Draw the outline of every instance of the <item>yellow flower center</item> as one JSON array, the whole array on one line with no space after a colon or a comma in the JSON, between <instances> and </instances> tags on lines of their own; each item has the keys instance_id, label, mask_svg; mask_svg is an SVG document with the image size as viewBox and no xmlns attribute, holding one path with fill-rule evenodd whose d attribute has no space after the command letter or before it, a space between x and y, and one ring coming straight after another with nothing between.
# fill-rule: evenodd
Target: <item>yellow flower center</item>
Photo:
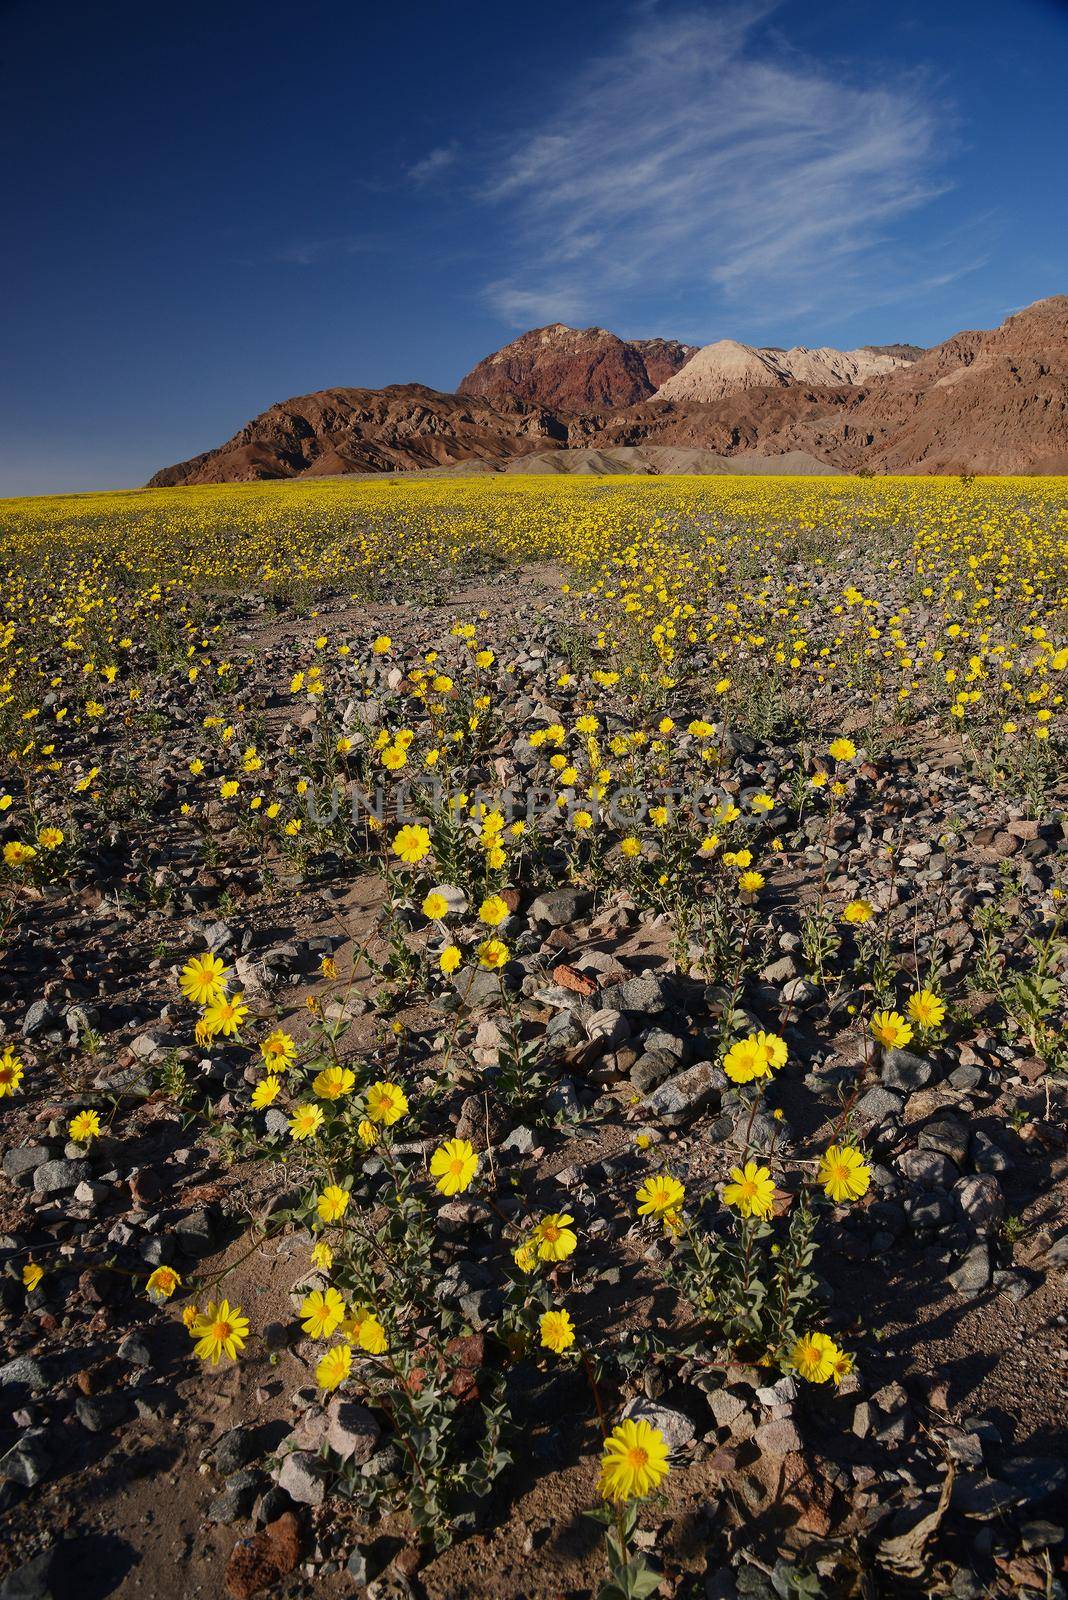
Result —
<instances>
[{"instance_id":1,"label":"yellow flower center","mask_svg":"<svg viewBox=\"0 0 1068 1600\"><path fill-rule=\"evenodd\" d=\"M231 1324L227 1321L218 1321L212 1325L212 1334L214 1338L220 1342L224 1342L232 1337L233 1330Z\"/></svg>"},{"instance_id":2,"label":"yellow flower center","mask_svg":"<svg viewBox=\"0 0 1068 1600\"><path fill-rule=\"evenodd\" d=\"M627 1453L627 1464L636 1472L643 1470L648 1465L648 1452L640 1446L632 1446Z\"/></svg>"}]
</instances>

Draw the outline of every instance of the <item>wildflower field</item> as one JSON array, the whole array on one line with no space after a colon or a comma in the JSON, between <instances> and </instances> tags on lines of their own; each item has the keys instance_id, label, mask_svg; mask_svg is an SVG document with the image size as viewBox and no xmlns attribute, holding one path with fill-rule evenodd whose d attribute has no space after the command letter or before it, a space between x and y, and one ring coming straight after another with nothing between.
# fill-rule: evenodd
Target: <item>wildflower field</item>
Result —
<instances>
[{"instance_id":1,"label":"wildflower field","mask_svg":"<svg viewBox=\"0 0 1068 1600\"><path fill-rule=\"evenodd\" d=\"M432 1597L769 1597L1064 1594L1068 1370L1066 1144L1068 479L445 477L259 484L0 502L0 1137L5 1218L0 1236L0 1573L19 1595L92 1565L106 1593Z\"/></svg>"}]
</instances>

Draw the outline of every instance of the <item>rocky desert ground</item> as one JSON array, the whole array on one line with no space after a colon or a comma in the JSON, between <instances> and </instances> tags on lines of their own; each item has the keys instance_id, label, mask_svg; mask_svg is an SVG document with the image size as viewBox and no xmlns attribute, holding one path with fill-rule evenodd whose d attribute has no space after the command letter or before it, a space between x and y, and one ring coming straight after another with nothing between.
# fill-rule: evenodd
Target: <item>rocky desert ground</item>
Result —
<instances>
[{"instance_id":1,"label":"rocky desert ground","mask_svg":"<svg viewBox=\"0 0 1068 1600\"><path fill-rule=\"evenodd\" d=\"M0 1596L285 1596L514 1600L657 1594L683 1600L1064 1594L1068 1371L1065 974L1068 483L1058 478L524 478L246 484L6 503L4 541L0 1182Z\"/></svg>"}]
</instances>

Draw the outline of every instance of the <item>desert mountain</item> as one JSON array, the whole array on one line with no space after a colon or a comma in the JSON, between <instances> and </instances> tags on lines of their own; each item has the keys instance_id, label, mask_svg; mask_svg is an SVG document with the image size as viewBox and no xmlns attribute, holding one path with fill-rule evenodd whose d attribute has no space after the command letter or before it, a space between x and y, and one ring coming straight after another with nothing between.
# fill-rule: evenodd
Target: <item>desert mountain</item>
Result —
<instances>
[{"instance_id":1,"label":"desert mountain","mask_svg":"<svg viewBox=\"0 0 1068 1600\"><path fill-rule=\"evenodd\" d=\"M417 384L389 386L381 390L339 388L316 392L277 404L250 422L226 444L156 473L149 487L271 479L432 467L463 460L501 459L567 443L567 425L546 409L516 400L503 412L479 397L445 394Z\"/></svg>"},{"instance_id":2,"label":"desert mountain","mask_svg":"<svg viewBox=\"0 0 1068 1600\"><path fill-rule=\"evenodd\" d=\"M579 419L570 429L570 442L603 449L650 444L701 448L731 455L755 450L768 455L799 451L848 471L863 469L894 473L1068 472L1068 296L1057 296L1026 307L995 330L962 332L909 363L863 385L780 385L749 389L706 404L663 398L663 387L654 400L612 417Z\"/></svg>"},{"instance_id":3,"label":"desert mountain","mask_svg":"<svg viewBox=\"0 0 1068 1600\"><path fill-rule=\"evenodd\" d=\"M710 403L746 389L772 386L857 384L908 365L905 358L868 349L840 351L827 347L812 349L797 347L787 350L754 347L726 338L700 348L683 368L658 387L657 399Z\"/></svg>"},{"instance_id":4,"label":"desert mountain","mask_svg":"<svg viewBox=\"0 0 1068 1600\"><path fill-rule=\"evenodd\" d=\"M1068 472L1068 296L1056 296L1027 307L993 330L962 332L912 360L913 346L843 352L816 350L767 351L723 341L694 353L667 340L629 344L602 330L538 329L475 368L471 377L503 367L500 395L446 394L416 384L370 389L330 389L272 406L221 447L155 474L153 486L442 467L458 463L500 463L566 449L606 453L651 448L725 456L804 457L844 472L862 469L893 473ZM626 375L642 393L635 399L533 400L508 388L508 384L617 395ZM721 353L729 345L728 375L748 380L715 394L709 351ZM650 374L685 360L653 393ZM674 392L700 380L702 397ZM884 362L872 373L860 357ZM506 353L524 346L524 363ZM532 358L548 351L544 365Z\"/></svg>"},{"instance_id":5,"label":"desert mountain","mask_svg":"<svg viewBox=\"0 0 1068 1600\"><path fill-rule=\"evenodd\" d=\"M960 333L880 383L872 383L847 427L859 425L861 438L852 435L843 464L866 465L890 472L924 472L1063 473L1068 471L1068 295L1041 300L1012 315L995 330ZM870 432L870 445L860 442Z\"/></svg>"},{"instance_id":6,"label":"desert mountain","mask_svg":"<svg viewBox=\"0 0 1068 1600\"><path fill-rule=\"evenodd\" d=\"M666 339L626 341L605 329L593 327L578 331L560 323L529 331L480 362L459 384L460 393L478 395L498 403L517 399L570 411L586 410L595 407L625 407L646 399L682 368L697 348Z\"/></svg>"}]
</instances>

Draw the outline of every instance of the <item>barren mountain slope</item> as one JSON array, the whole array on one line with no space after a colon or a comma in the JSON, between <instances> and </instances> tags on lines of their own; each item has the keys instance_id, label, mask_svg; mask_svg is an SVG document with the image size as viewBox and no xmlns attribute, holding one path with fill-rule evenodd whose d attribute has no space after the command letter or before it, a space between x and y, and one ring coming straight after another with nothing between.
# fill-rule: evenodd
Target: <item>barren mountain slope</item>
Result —
<instances>
[{"instance_id":1,"label":"barren mountain slope","mask_svg":"<svg viewBox=\"0 0 1068 1600\"><path fill-rule=\"evenodd\" d=\"M157 472L149 486L219 482L425 467L474 458L496 459L566 444L567 425L544 408L515 401L502 411L478 397L447 395L419 385L394 385L381 390L333 388L276 404L250 422L224 446Z\"/></svg>"},{"instance_id":2,"label":"barren mountain slope","mask_svg":"<svg viewBox=\"0 0 1068 1600\"><path fill-rule=\"evenodd\" d=\"M460 381L459 392L479 395L497 402L518 398L571 411L600 406L627 406L647 398L694 353L694 348L666 339L627 341L602 328L573 329L561 323L529 331L483 360Z\"/></svg>"},{"instance_id":3,"label":"barren mountain slope","mask_svg":"<svg viewBox=\"0 0 1068 1600\"><path fill-rule=\"evenodd\" d=\"M844 471L1028 473L1068 471L1068 296L1038 301L990 331L962 331L912 362L883 351L759 350L728 340L702 349L650 398L649 369L679 359L688 348L661 340L629 345L602 330L538 329L474 369L476 373L500 369L505 393L496 401L479 394L446 395L420 385L326 390L272 406L221 447L156 474L153 486L433 467L466 461L500 462L551 449L590 448L603 451L642 445L696 449L734 458L752 450L768 457L798 451ZM531 384L594 397L551 406L507 391L509 384ZM615 398L644 387L637 401ZM526 365L513 366L522 345ZM865 361L881 369L867 378Z\"/></svg>"},{"instance_id":4,"label":"barren mountain slope","mask_svg":"<svg viewBox=\"0 0 1068 1600\"><path fill-rule=\"evenodd\" d=\"M797 346L788 350L752 347L730 339L703 346L681 371L661 385L657 392L657 399L710 403L742 390L772 385L857 384L893 371L909 363L899 357L866 349L841 351L826 347L811 349Z\"/></svg>"}]
</instances>

